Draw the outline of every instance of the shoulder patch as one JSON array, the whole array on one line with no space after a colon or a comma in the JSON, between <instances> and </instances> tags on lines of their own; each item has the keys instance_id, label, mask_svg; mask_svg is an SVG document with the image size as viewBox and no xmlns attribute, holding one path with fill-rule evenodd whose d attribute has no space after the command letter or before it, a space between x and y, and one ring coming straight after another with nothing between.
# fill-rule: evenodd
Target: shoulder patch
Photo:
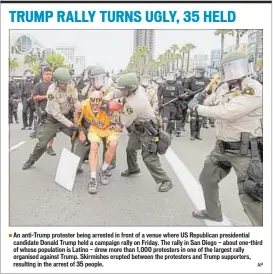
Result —
<instances>
[{"instance_id":1,"label":"shoulder patch","mask_svg":"<svg viewBox=\"0 0 273 274\"><path fill-rule=\"evenodd\" d=\"M49 100L53 100L55 97L53 93L49 93L47 96L47 97Z\"/></svg>"},{"instance_id":2,"label":"shoulder patch","mask_svg":"<svg viewBox=\"0 0 273 274\"><path fill-rule=\"evenodd\" d=\"M131 106L127 105L126 106L125 104L124 109L125 107L124 112L129 115L133 113L133 110Z\"/></svg>"},{"instance_id":3,"label":"shoulder patch","mask_svg":"<svg viewBox=\"0 0 273 274\"><path fill-rule=\"evenodd\" d=\"M242 94L245 95L255 95L255 89L254 88L250 86L247 86L243 89Z\"/></svg>"}]
</instances>

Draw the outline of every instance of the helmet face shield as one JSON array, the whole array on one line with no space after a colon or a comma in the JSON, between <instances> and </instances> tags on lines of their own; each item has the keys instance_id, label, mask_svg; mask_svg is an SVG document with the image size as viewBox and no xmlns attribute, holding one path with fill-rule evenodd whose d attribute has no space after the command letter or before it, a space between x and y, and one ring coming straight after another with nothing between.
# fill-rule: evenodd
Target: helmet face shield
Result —
<instances>
[{"instance_id":1,"label":"helmet face shield","mask_svg":"<svg viewBox=\"0 0 273 274\"><path fill-rule=\"evenodd\" d=\"M204 76L205 72L206 71L200 70L194 70L193 75L193 76L197 78L202 78Z\"/></svg>"},{"instance_id":2,"label":"helmet face shield","mask_svg":"<svg viewBox=\"0 0 273 274\"><path fill-rule=\"evenodd\" d=\"M166 81L176 81L176 75L172 73L168 74L166 77Z\"/></svg>"},{"instance_id":3,"label":"helmet face shield","mask_svg":"<svg viewBox=\"0 0 273 274\"><path fill-rule=\"evenodd\" d=\"M228 81L237 80L242 78L248 75L248 60L246 59L238 59L224 64L223 63L220 69L221 73L221 77L223 81L228 82Z\"/></svg>"},{"instance_id":4,"label":"helmet face shield","mask_svg":"<svg viewBox=\"0 0 273 274\"><path fill-rule=\"evenodd\" d=\"M147 78L143 78L142 80L141 78L141 85L147 87L150 83L151 80Z\"/></svg>"},{"instance_id":5,"label":"helmet face shield","mask_svg":"<svg viewBox=\"0 0 273 274\"><path fill-rule=\"evenodd\" d=\"M91 77L91 82L93 87L98 90L105 86L106 84L106 75L104 74L100 74L102 75L96 75Z\"/></svg>"}]
</instances>

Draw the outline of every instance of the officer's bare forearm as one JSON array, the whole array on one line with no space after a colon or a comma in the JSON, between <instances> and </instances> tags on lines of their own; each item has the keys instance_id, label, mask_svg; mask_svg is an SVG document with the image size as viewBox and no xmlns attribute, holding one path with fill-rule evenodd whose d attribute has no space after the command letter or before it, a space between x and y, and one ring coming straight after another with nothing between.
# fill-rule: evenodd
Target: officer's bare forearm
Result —
<instances>
[{"instance_id":1,"label":"officer's bare forearm","mask_svg":"<svg viewBox=\"0 0 273 274\"><path fill-rule=\"evenodd\" d=\"M33 97L34 100L39 101L46 100L47 98L46 94L45 96L41 95L37 95Z\"/></svg>"}]
</instances>

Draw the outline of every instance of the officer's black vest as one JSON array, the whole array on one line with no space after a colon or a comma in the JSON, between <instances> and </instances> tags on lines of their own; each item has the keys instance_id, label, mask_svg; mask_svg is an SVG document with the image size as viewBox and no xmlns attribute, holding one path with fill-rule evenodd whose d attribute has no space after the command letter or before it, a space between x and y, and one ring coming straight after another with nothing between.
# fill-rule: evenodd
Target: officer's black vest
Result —
<instances>
[{"instance_id":1,"label":"officer's black vest","mask_svg":"<svg viewBox=\"0 0 273 274\"><path fill-rule=\"evenodd\" d=\"M191 82L191 89L192 91L196 91L202 88L204 88L208 85L209 81L205 78L198 78L192 77Z\"/></svg>"},{"instance_id":2,"label":"officer's black vest","mask_svg":"<svg viewBox=\"0 0 273 274\"><path fill-rule=\"evenodd\" d=\"M176 83L174 84L172 84L164 83L163 88L163 99L164 103L169 101L179 96L179 89Z\"/></svg>"}]
</instances>

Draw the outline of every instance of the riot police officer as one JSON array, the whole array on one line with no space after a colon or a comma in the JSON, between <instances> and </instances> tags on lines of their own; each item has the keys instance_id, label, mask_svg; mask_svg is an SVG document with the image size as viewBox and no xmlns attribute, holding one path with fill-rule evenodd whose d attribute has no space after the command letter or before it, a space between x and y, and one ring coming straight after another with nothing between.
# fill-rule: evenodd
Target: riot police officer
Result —
<instances>
[{"instance_id":1,"label":"riot police officer","mask_svg":"<svg viewBox=\"0 0 273 274\"><path fill-rule=\"evenodd\" d=\"M230 172L233 167L237 177L238 194L245 212L254 226L263 226L263 200L260 194L263 193L262 186L263 175L261 166L262 158L262 149L260 146L263 136L261 123L263 111L262 85L257 81L248 77L248 71L247 56L241 52L233 52L225 55L221 63L221 72L222 84L218 86L215 96L208 97L204 105L198 104L198 98L189 102L189 108L194 110L199 114L217 119L216 128L216 143L214 148L205 161L203 169L199 177L199 180L202 187L205 203L205 209L201 210L194 210L193 217L200 219L210 219L216 221L223 221L221 205L219 198L219 184Z\"/></svg>"},{"instance_id":2,"label":"riot police officer","mask_svg":"<svg viewBox=\"0 0 273 274\"><path fill-rule=\"evenodd\" d=\"M137 77L132 74L126 74L121 77L117 83L117 87L121 92L120 96L116 95L116 98L122 97L125 98L125 103L123 106L123 117L122 122L125 127L132 127L132 129L126 149L128 169L121 173L122 178L140 174L140 170L137 161L137 156L135 152L140 149L142 150L142 158L147 168L155 181L159 185L158 192L168 192L173 186L171 180L161 166L160 159L158 155L159 142L157 146L154 137L150 136L145 130L148 124L151 131L158 133L158 129L156 125L156 117L153 109L148 99L148 96L143 92L137 92L139 83Z\"/></svg>"},{"instance_id":3,"label":"riot police officer","mask_svg":"<svg viewBox=\"0 0 273 274\"><path fill-rule=\"evenodd\" d=\"M174 73L169 73L166 78L166 83L163 84L159 87L158 92L158 101L161 106L162 98L163 96L163 103L162 112L161 116L162 116L164 130L170 134L175 130L176 136L180 137L181 131L181 117L178 117L180 113L180 106L177 101L175 102L167 103L170 101L180 96L183 92L181 85L177 84L176 79L176 77Z\"/></svg>"},{"instance_id":4,"label":"riot police officer","mask_svg":"<svg viewBox=\"0 0 273 274\"><path fill-rule=\"evenodd\" d=\"M13 118L14 102L14 96L16 93L16 87L12 79L9 82L9 123L13 123ZM15 118L17 123L17 121L18 119Z\"/></svg>"},{"instance_id":5,"label":"riot police officer","mask_svg":"<svg viewBox=\"0 0 273 274\"><path fill-rule=\"evenodd\" d=\"M75 124L71 121L71 117L73 113L73 109L77 109L81 103L78 100L78 96L77 91L74 87L70 86L71 78L70 74L68 70L63 68L57 68L54 73L54 83L48 88L47 95L48 100L46 106L46 118L43 122L43 124L40 124L37 130L38 136L38 142L29 158L25 163L22 168L24 170L28 169L43 155L46 150L48 143L56 134L58 130L71 137L75 128ZM66 91L69 89L69 92Z\"/></svg>"},{"instance_id":6,"label":"riot police officer","mask_svg":"<svg viewBox=\"0 0 273 274\"><path fill-rule=\"evenodd\" d=\"M196 67L194 70L193 76L189 77L185 82L184 91L189 93L186 99L189 102L194 97L195 93L199 90L205 89L205 88L210 82L209 78L208 78L204 76L205 72L204 68L200 67ZM203 117L199 116L196 112L192 111L190 113L190 124L191 138L189 139L193 140L197 139L202 140L201 135L200 137L201 126L202 128Z\"/></svg>"},{"instance_id":7,"label":"riot police officer","mask_svg":"<svg viewBox=\"0 0 273 274\"><path fill-rule=\"evenodd\" d=\"M22 130L26 129L28 127L29 130L31 130L34 117L35 107L35 103L32 96L32 93L34 89L34 79L32 73L32 71L28 70L26 70L24 74L24 79L22 83L21 88L20 95L23 107L22 116L23 121L23 125Z\"/></svg>"}]
</instances>

